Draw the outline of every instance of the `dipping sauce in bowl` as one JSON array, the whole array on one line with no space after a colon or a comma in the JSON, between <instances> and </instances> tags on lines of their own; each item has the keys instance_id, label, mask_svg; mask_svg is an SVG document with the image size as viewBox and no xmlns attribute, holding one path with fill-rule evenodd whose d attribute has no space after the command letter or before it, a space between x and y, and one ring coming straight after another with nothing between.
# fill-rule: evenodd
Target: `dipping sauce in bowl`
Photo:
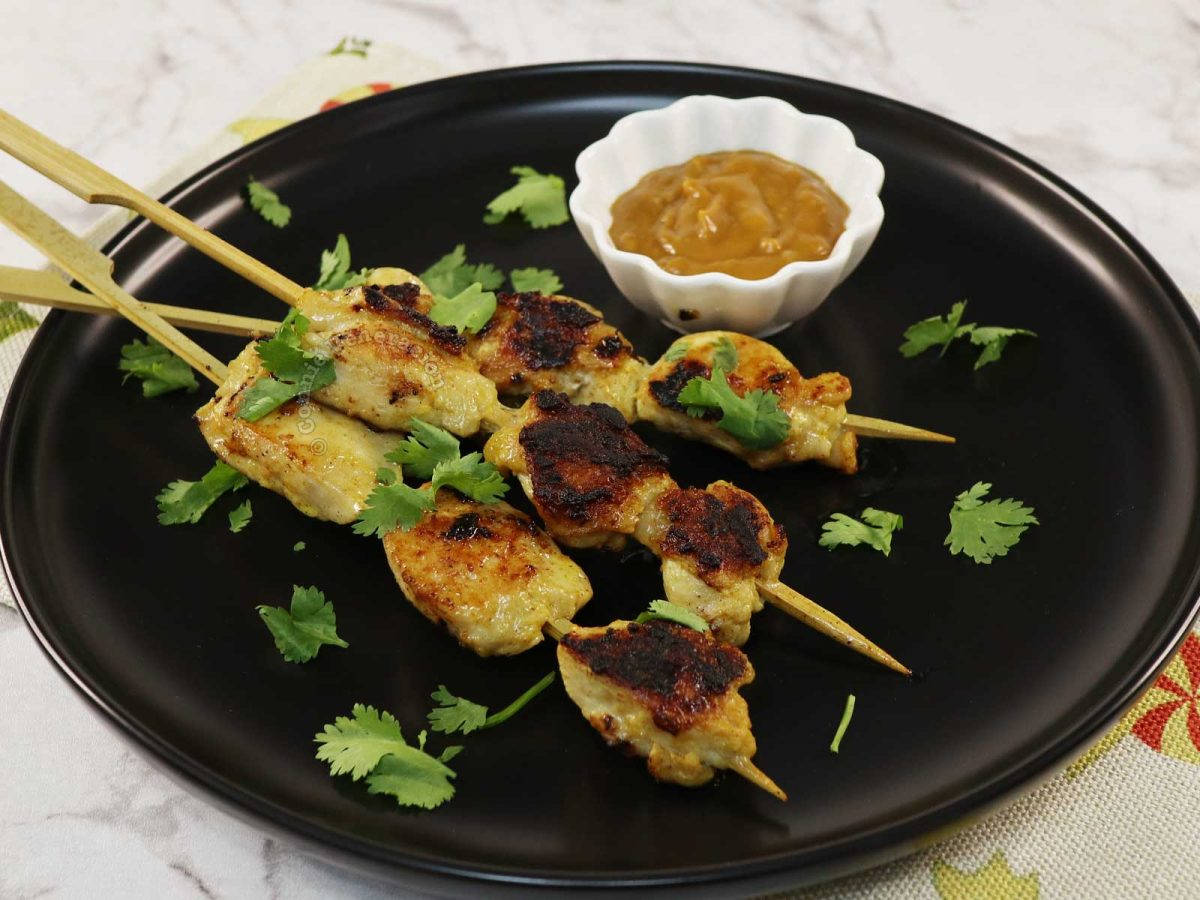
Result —
<instances>
[{"instance_id":1,"label":"dipping sauce in bowl","mask_svg":"<svg viewBox=\"0 0 1200 900\"><path fill-rule=\"evenodd\" d=\"M663 270L679 275L718 272L749 280L764 279L793 261L826 259L844 229L849 207L819 175L802 166L767 152L743 150L698 155L682 164L653 170L613 203L610 236L617 248L651 257Z\"/></svg>"}]
</instances>

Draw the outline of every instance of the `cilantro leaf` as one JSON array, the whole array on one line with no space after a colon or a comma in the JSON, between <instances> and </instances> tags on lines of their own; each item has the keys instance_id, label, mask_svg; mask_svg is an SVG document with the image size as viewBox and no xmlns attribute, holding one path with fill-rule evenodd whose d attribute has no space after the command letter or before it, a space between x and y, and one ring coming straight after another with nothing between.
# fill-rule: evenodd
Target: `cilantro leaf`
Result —
<instances>
[{"instance_id":1,"label":"cilantro leaf","mask_svg":"<svg viewBox=\"0 0 1200 900\"><path fill-rule=\"evenodd\" d=\"M565 196L565 184L561 177L551 174L542 174L527 166L516 166L511 168L511 173L518 176L517 184L497 196L487 204L488 211L483 220L486 224L497 224L512 212L519 211L529 225L535 228L542 228L566 223L569 219Z\"/></svg>"},{"instance_id":2,"label":"cilantro leaf","mask_svg":"<svg viewBox=\"0 0 1200 900\"><path fill-rule=\"evenodd\" d=\"M412 749L405 741L398 722L392 714L386 711L380 712L370 705L355 704L352 709L352 717L338 716L333 723L325 725L322 732L317 733L314 740L321 745L316 752L316 759L329 763L332 775L350 774L352 779L356 781L366 776L386 754Z\"/></svg>"},{"instance_id":3,"label":"cilantro leaf","mask_svg":"<svg viewBox=\"0 0 1200 900\"><path fill-rule=\"evenodd\" d=\"M430 310L430 318L439 325L452 326L462 333L470 331L477 332L485 326L496 310L497 302L495 294L489 291L484 291L480 282L475 282L453 297L436 296Z\"/></svg>"},{"instance_id":4,"label":"cilantro leaf","mask_svg":"<svg viewBox=\"0 0 1200 900\"><path fill-rule=\"evenodd\" d=\"M700 418L708 409L720 409L723 414L717 425L734 436L739 442L752 449L768 449L777 445L787 437L790 425L788 415L779 408L777 395L757 389L748 392L743 396L738 396L729 385L724 370L717 366L708 379L697 377L690 379L678 396L679 402L687 407L688 415Z\"/></svg>"},{"instance_id":5,"label":"cilantro leaf","mask_svg":"<svg viewBox=\"0 0 1200 900\"><path fill-rule=\"evenodd\" d=\"M547 295L557 294L563 287L562 282L553 270L548 269L531 268L515 269L510 271L509 275L514 291L519 293L530 292L537 292Z\"/></svg>"},{"instance_id":6,"label":"cilantro leaf","mask_svg":"<svg viewBox=\"0 0 1200 900\"><path fill-rule=\"evenodd\" d=\"M159 510L158 521L162 525L191 524L197 523L208 508L225 492L239 490L248 483L247 477L222 461L218 461L198 482L178 480L172 482L160 492L156 499Z\"/></svg>"},{"instance_id":7,"label":"cilantro leaf","mask_svg":"<svg viewBox=\"0 0 1200 900\"><path fill-rule=\"evenodd\" d=\"M292 548L293 552L298 552L303 551L306 547L306 541L297 541Z\"/></svg>"},{"instance_id":8,"label":"cilantro leaf","mask_svg":"<svg viewBox=\"0 0 1200 900\"><path fill-rule=\"evenodd\" d=\"M663 599L656 599L651 601L649 609L639 614L634 621L641 623L653 620L664 620L673 622L701 632L710 632L710 627L708 622L691 610Z\"/></svg>"},{"instance_id":9,"label":"cilantro leaf","mask_svg":"<svg viewBox=\"0 0 1200 900\"><path fill-rule=\"evenodd\" d=\"M673 362L680 360L690 351L690 345L687 341L681 340L677 340L669 346L667 350L661 357L662 361Z\"/></svg>"},{"instance_id":10,"label":"cilantro leaf","mask_svg":"<svg viewBox=\"0 0 1200 900\"><path fill-rule=\"evenodd\" d=\"M246 184L246 197L251 208L258 213L264 220L278 228L283 228L289 223L291 216L291 208L282 202L277 194L265 185L251 177Z\"/></svg>"},{"instance_id":11,"label":"cilantro leaf","mask_svg":"<svg viewBox=\"0 0 1200 900\"><path fill-rule=\"evenodd\" d=\"M556 679L553 670L501 710L489 716L487 707L452 694L442 685L430 696L440 705L427 714L432 731L449 734L457 732L467 734L472 731L490 728L505 722L546 689Z\"/></svg>"},{"instance_id":12,"label":"cilantro leaf","mask_svg":"<svg viewBox=\"0 0 1200 900\"><path fill-rule=\"evenodd\" d=\"M344 234L339 233L333 250L322 250L318 280L312 287L317 290L336 291L364 284L370 270L366 267L356 274L350 271L351 258L348 240Z\"/></svg>"},{"instance_id":13,"label":"cilantro leaf","mask_svg":"<svg viewBox=\"0 0 1200 900\"><path fill-rule=\"evenodd\" d=\"M396 481L392 484L378 485L367 498L365 507L352 527L355 533L364 536L382 536L398 527L408 530L419 522L423 513L435 507L433 492L427 489L416 489Z\"/></svg>"},{"instance_id":14,"label":"cilantro leaf","mask_svg":"<svg viewBox=\"0 0 1200 900\"><path fill-rule=\"evenodd\" d=\"M243 530L250 521L252 516L252 510L251 501L247 499L229 513L229 524L231 533L238 533Z\"/></svg>"},{"instance_id":15,"label":"cilantro leaf","mask_svg":"<svg viewBox=\"0 0 1200 900\"><path fill-rule=\"evenodd\" d=\"M260 605L256 608L273 637L277 648L286 661L300 663L309 661L317 655L321 647L327 644L345 648L350 646L336 634L336 619L332 603L326 601L323 593L314 586L306 588L294 585L290 610L272 606Z\"/></svg>"},{"instance_id":16,"label":"cilantro leaf","mask_svg":"<svg viewBox=\"0 0 1200 900\"><path fill-rule=\"evenodd\" d=\"M454 297L477 281L485 291L493 291L501 287L504 281L504 275L499 269L489 263L471 264L467 262L465 244L458 244L452 251L441 258L418 276L435 297Z\"/></svg>"},{"instance_id":17,"label":"cilantro leaf","mask_svg":"<svg viewBox=\"0 0 1200 900\"><path fill-rule=\"evenodd\" d=\"M408 747L408 753L390 754L384 757L367 778L368 792L374 794L384 794L394 797L400 805L434 809L452 798L456 790L449 780L456 775L441 759L434 758L423 750Z\"/></svg>"},{"instance_id":18,"label":"cilantro leaf","mask_svg":"<svg viewBox=\"0 0 1200 900\"><path fill-rule=\"evenodd\" d=\"M949 313L945 316L934 316L920 321L910 326L903 334L905 341L899 348L902 355L911 358L933 347L941 347L939 355L943 355L951 342L955 339L969 333L975 328L974 324L960 325L961 320L967 301L960 301L953 304Z\"/></svg>"},{"instance_id":19,"label":"cilantro leaf","mask_svg":"<svg viewBox=\"0 0 1200 900\"><path fill-rule=\"evenodd\" d=\"M405 441L386 454L385 458L402 466L406 472L417 478L428 479L432 477L435 468L439 462L456 460L461 456L459 440L447 431L415 418L409 420L410 435Z\"/></svg>"},{"instance_id":20,"label":"cilantro leaf","mask_svg":"<svg viewBox=\"0 0 1200 900\"><path fill-rule=\"evenodd\" d=\"M1033 514L1034 510L1013 499L983 501L993 485L989 483L978 482L958 495L949 513L950 530L944 542L953 556L963 552L978 563L989 564L996 557L1004 556L1016 544L1029 525L1041 524Z\"/></svg>"},{"instance_id":21,"label":"cilantro leaf","mask_svg":"<svg viewBox=\"0 0 1200 900\"><path fill-rule=\"evenodd\" d=\"M854 694L848 694L843 713L830 746L830 751L836 754L839 752L841 742L849 726L855 708L856 698Z\"/></svg>"},{"instance_id":22,"label":"cilantro leaf","mask_svg":"<svg viewBox=\"0 0 1200 900\"><path fill-rule=\"evenodd\" d=\"M973 329L970 334L971 344L984 347L974 365L974 369L978 370L985 365L998 360L1007 344L1012 337L1020 335L1024 336L1037 337L1036 333L1027 329L992 326L981 326Z\"/></svg>"},{"instance_id":23,"label":"cilantro leaf","mask_svg":"<svg viewBox=\"0 0 1200 900\"><path fill-rule=\"evenodd\" d=\"M734 371L738 364L738 355L736 347L727 336L722 336L714 347L713 356L713 369L719 368L728 373Z\"/></svg>"},{"instance_id":24,"label":"cilantro leaf","mask_svg":"<svg viewBox=\"0 0 1200 900\"><path fill-rule=\"evenodd\" d=\"M903 528L903 517L897 514L868 507L861 514L861 521L837 512L823 526L818 545L831 549L840 545L852 546L865 545L872 547L889 557L893 533Z\"/></svg>"},{"instance_id":25,"label":"cilantro leaf","mask_svg":"<svg viewBox=\"0 0 1200 900\"><path fill-rule=\"evenodd\" d=\"M464 495L479 502L488 503L496 502L508 491L509 486L492 463L484 461L480 452L476 451L458 459L439 461L433 469L431 490L435 493L441 487L445 486L454 488Z\"/></svg>"},{"instance_id":26,"label":"cilantro leaf","mask_svg":"<svg viewBox=\"0 0 1200 900\"><path fill-rule=\"evenodd\" d=\"M301 349L300 343L309 326L308 320L293 308L285 318L272 338L257 342L256 351L265 369L270 373L269 377L259 378L242 394L237 412L239 418L253 423L286 402L298 396L316 391L332 383L336 377L333 361L328 357Z\"/></svg>"},{"instance_id":27,"label":"cilantro leaf","mask_svg":"<svg viewBox=\"0 0 1200 900\"><path fill-rule=\"evenodd\" d=\"M136 339L121 347L121 359L118 365L119 370L125 372L123 383L131 376L141 379L143 397L152 398L174 390L185 389L189 392L195 391L198 386L194 373L189 365L151 337L146 343Z\"/></svg>"}]
</instances>

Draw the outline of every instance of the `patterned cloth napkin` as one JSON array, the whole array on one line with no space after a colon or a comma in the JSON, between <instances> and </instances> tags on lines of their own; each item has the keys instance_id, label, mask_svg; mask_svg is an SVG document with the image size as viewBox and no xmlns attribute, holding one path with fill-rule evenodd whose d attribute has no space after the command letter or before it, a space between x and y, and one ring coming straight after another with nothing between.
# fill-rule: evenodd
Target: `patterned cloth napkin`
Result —
<instances>
[{"instance_id":1,"label":"patterned cloth napkin","mask_svg":"<svg viewBox=\"0 0 1200 900\"><path fill-rule=\"evenodd\" d=\"M1061 897L1200 896L1196 835L1200 826L1200 712L1196 709L1200 681L1200 640L1194 632L1156 684L1094 748L1034 791L1005 809L897 862L801 894L813 897L943 898L947 900ZM151 195L159 195L207 163L252 140L303 117L395 87L447 74L445 69L403 48L346 39L330 54L317 58L296 71L257 105L146 188ZM44 312L0 302L0 395L6 396L17 366ZM88 233L94 244L102 245L128 220L125 212L116 210ZM0 583L0 603L14 605L7 584Z\"/></svg>"}]
</instances>

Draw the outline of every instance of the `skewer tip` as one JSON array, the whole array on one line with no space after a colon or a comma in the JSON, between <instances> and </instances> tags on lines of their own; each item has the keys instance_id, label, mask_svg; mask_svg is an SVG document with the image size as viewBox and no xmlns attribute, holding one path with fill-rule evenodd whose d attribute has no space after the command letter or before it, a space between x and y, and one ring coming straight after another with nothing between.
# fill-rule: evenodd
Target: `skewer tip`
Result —
<instances>
[{"instance_id":1,"label":"skewer tip","mask_svg":"<svg viewBox=\"0 0 1200 900\"><path fill-rule=\"evenodd\" d=\"M851 414L847 414L844 423L845 427L859 436L875 438L956 444L956 437L913 426L878 418Z\"/></svg>"},{"instance_id":2,"label":"skewer tip","mask_svg":"<svg viewBox=\"0 0 1200 900\"><path fill-rule=\"evenodd\" d=\"M735 757L730 768L739 775L784 802L788 801L788 796L774 781L755 765L748 757Z\"/></svg>"}]
</instances>

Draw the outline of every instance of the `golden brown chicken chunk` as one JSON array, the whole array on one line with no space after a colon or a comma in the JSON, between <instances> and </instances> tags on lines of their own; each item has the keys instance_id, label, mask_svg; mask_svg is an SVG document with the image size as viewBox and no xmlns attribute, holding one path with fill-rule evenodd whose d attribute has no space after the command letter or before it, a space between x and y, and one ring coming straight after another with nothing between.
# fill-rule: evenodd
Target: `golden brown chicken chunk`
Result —
<instances>
[{"instance_id":1,"label":"golden brown chicken chunk","mask_svg":"<svg viewBox=\"0 0 1200 900\"><path fill-rule=\"evenodd\" d=\"M402 430L415 417L464 437L508 420L511 414L498 401L495 385L479 373L476 364L466 352L466 339L452 327L436 325L427 315L432 298L422 284L415 280L398 284L368 285L333 292L305 291L295 306L311 323L301 340L303 348L332 358L337 380L314 393L314 399L383 429Z\"/></svg>"},{"instance_id":2,"label":"golden brown chicken chunk","mask_svg":"<svg viewBox=\"0 0 1200 900\"><path fill-rule=\"evenodd\" d=\"M516 422L494 434L484 447L485 458L504 471L515 473L550 533L565 546L619 549L636 529L639 517L654 497L674 484L667 472L667 459L642 441L616 409L602 404L572 405L565 394L539 390L519 409Z\"/></svg>"},{"instance_id":3,"label":"golden brown chicken chunk","mask_svg":"<svg viewBox=\"0 0 1200 900\"><path fill-rule=\"evenodd\" d=\"M290 401L253 423L236 417L243 392L266 373L252 342L230 363L228 378L195 416L205 440L218 457L259 484L284 496L306 515L344 524L355 520L376 483L376 472L382 467L393 468L383 455L397 443L396 437L377 433L361 422L314 402Z\"/></svg>"},{"instance_id":4,"label":"golden brown chicken chunk","mask_svg":"<svg viewBox=\"0 0 1200 900\"><path fill-rule=\"evenodd\" d=\"M593 594L587 577L530 518L503 501L487 504L467 500L451 489L439 490L436 506L408 531L397 529L383 536L386 557L403 592L422 614L435 623L443 623L461 644L483 656L517 654L543 641L542 626L554 619L571 619Z\"/></svg>"},{"instance_id":5,"label":"golden brown chicken chunk","mask_svg":"<svg viewBox=\"0 0 1200 900\"><path fill-rule=\"evenodd\" d=\"M806 380L784 355L764 341L733 332L713 331L693 334L676 341L666 355L650 367L637 392L637 417L667 431L716 446L742 458L754 468L762 469L782 464L814 460L852 475L857 470L856 435L844 426L851 385L846 376L828 372ZM789 433L780 444L765 450L750 449L716 425L722 413L716 409L701 417L689 416L678 395L693 377L708 378L712 372L715 349L727 339L737 351L737 365L727 376L731 389L741 397L755 388L778 396L780 409L790 417Z\"/></svg>"},{"instance_id":6,"label":"golden brown chicken chunk","mask_svg":"<svg viewBox=\"0 0 1200 900\"><path fill-rule=\"evenodd\" d=\"M787 537L782 527L776 524L761 503L752 495L723 480L711 483L706 489L676 487L662 493L650 504L639 521L636 538L661 557L665 599L695 612L709 623L718 639L739 645L749 638L751 616L764 607L757 583L776 581L782 569L787 548Z\"/></svg>"},{"instance_id":7,"label":"golden brown chicken chunk","mask_svg":"<svg viewBox=\"0 0 1200 900\"><path fill-rule=\"evenodd\" d=\"M755 678L748 658L739 650L708 635L671 622L653 621L642 624L620 621L603 628L574 627L562 639L556 652L566 692L608 744L646 757L648 769L654 778L687 786L701 785L711 779L716 768L732 768L784 800L787 796L749 761L757 750L746 703L737 690Z\"/></svg>"},{"instance_id":8,"label":"golden brown chicken chunk","mask_svg":"<svg viewBox=\"0 0 1200 900\"><path fill-rule=\"evenodd\" d=\"M600 312L586 303L564 296L535 293L500 293L496 313L477 337L470 340L469 352L478 363L482 374L494 382L500 394L524 396L544 388L562 392L574 403L605 403L619 410L628 421L633 421L636 389L646 365L619 331L604 322Z\"/></svg>"}]
</instances>

